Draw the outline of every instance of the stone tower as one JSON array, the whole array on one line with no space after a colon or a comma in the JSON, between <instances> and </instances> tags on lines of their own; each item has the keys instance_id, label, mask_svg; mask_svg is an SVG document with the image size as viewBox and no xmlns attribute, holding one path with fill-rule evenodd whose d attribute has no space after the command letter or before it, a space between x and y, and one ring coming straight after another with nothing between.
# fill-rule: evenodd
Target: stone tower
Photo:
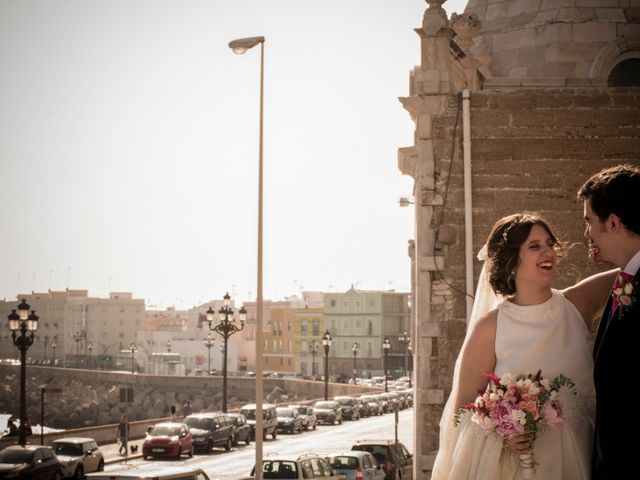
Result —
<instances>
[{"instance_id":1,"label":"stone tower","mask_svg":"<svg viewBox=\"0 0 640 480\"><path fill-rule=\"evenodd\" d=\"M609 165L640 162L640 0L470 0L463 14L448 17L442 6L446 0L428 0L421 27L416 29L420 39L421 63L411 71L410 95L399 99L415 124L415 145L398 149L398 169L414 178L415 234L409 253L412 259L413 338L415 346L416 384L414 440L415 478L428 478L438 447L439 419L450 390L453 365L464 337L480 264L475 258L495 221L506 214L527 210L542 213L561 240L577 244L583 243L582 206L575 201L576 190L590 175ZM561 288L594 271L586 263L586 248L570 248L554 286Z\"/></svg>"}]
</instances>

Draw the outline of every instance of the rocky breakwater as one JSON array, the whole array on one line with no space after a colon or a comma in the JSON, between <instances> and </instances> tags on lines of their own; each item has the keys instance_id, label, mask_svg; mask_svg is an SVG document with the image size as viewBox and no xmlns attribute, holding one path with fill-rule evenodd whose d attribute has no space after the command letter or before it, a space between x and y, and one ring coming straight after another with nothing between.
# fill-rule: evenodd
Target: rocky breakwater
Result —
<instances>
[{"instance_id":1,"label":"rocky breakwater","mask_svg":"<svg viewBox=\"0 0 640 480\"><path fill-rule=\"evenodd\" d=\"M45 388L44 401L44 424L51 427L68 429L117 423L125 411L131 421L168 417L171 406L175 405L179 415L186 400L191 400L194 412L220 410L222 401L221 377L207 377L197 380L192 377L163 377L106 372L40 367L29 367L27 373L27 415L35 424L40 422L42 399L42 388ZM17 416L19 411L19 367L0 367L0 404L4 412ZM236 378L229 381L227 405L230 410L255 401L254 380L247 378ZM265 384L265 400L272 403L305 401L307 396L301 394L288 394L284 386ZM123 389L133 394L132 402L122 401Z\"/></svg>"}]
</instances>

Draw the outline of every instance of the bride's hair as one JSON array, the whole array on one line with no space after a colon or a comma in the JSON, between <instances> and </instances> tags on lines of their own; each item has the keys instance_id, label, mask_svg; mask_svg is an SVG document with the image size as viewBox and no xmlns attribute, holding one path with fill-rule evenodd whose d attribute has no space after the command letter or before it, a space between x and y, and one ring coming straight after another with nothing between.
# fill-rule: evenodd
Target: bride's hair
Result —
<instances>
[{"instance_id":1,"label":"bride's hair","mask_svg":"<svg viewBox=\"0 0 640 480\"><path fill-rule=\"evenodd\" d=\"M487 241L487 259L489 282L495 293L505 296L511 296L516 293L515 272L519 262L519 253L521 245L526 241L534 225L540 225L546 230L553 242L555 248L561 250L560 244L548 225L540 216L530 213L518 213L501 218L495 223Z\"/></svg>"}]
</instances>

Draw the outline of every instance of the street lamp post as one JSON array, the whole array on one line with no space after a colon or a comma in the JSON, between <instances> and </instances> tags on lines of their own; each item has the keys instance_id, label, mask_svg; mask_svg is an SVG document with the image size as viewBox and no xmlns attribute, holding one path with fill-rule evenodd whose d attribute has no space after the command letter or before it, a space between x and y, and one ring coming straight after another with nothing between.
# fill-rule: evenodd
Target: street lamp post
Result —
<instances>
[{"instance_id":1,"label":"street lamp post","mask_svg":"<svg viewBox=\"0 0 640 480\"><path fill-rule=\"evenodd\" d=\"M75 361L79 363L79 342L82 340L83 336L81 332L76 332L72 334L71 333L71 337L76 343L76 357Z\"/></svg>"},{"instance_id":2,"label":"street lamp post","mask_svg":"<svg viewBox=\"0 0 640 480\"><path fill-rule=\"evenodd\" d=\"M225 414L227 411L227 354L228 350L227 345L229 337L238 332L243 330L246 319L246 310L242 306L238 312L240 323L238 326L234 317L234 311L230 305L230 295L226 293L223 298L223 305L218 312L219 318L219 322L213 326L214 312L211 306L206 313L210 330L214 331L222 336L224 341L223 348L223 389L222 410Z\"/></svg>"},{"instance_id":3,"label":"street lamp post","mask_svg":"<svg viewBox=\"0 0 640 480\"><path fill-rule=\"evenodd\" d=\"M215 339L213 338L212 337L210 333L207 336L207 340L204 341L204 345L208 350L208 366L207 375L211 375L211 349L215 344Z\"/></svg>"},{"instance_id":4,"label":"street lamp post","mask_svg":"<svg viewBox=\"0 0 640 480\"><path fill-rule=\"evenodd\" d=\"M356 359L358 354L359 348L359 346L358 342L354 342L352 346L352 350L354 359L353 368L353 383L355 386L356 382L357 372Z\"/></svg>"},{"instance_id":5,"label":"street lamp post","mask_svg":"<svg viewBox=\"0 0 640 480\"><path fill-rule=\"evenodd\" d=\"M328 363L329 353L332 342L332 338L329 331L327 329L322 337L322 341L324 348L324 353L325 357L324 366L325 383L324 388L324 400L328 400L328 379L329 375L328 368Z\"/></svg>"},{"instance_id":6,"label":"street lamp post","mask_svg":"<svg viewBox=\"0 0 640 480\"><path fill-rule=\"evenodd\" d=\"M408 347L411 341L411 339L407 331L406 330L402 333L404 334L398 338L399 342L403 343L404 345L404 357L403 372L403 376L406 376L408 371Z\"/></svg>"},{"instance_id":7,"label":"street lamp post","mask_svg":"<svg viewBox=\"0 0 640 480\"><path fill-rule=\"evenodd\" d=\"M51 365L54 366L55 366L56 354L57 342L55 341L53 341L51 345L53 353L52 354L52 360Z\"/></svg>"},{"instance_id":8,"label":"street lamp post","mask_svg":"<svg viewBox=\"0 0 640 480\"><path fill-rule=\"evenodd\" d=\"M388 363L388 355L391 348L391 345L389 339L385 337L382 345L384 352L384 378L385 392L388 392L388 383L387 379Z\"/></svg>"},{"instance_id":9,"label":"street lamp post","mask_svg":"<svg viewBox=\"0 0 640 480\"><path fill-rule=\"evenodd\" d=\"M18 314L14 308L8 316L8 326L12 333L13 344L20 350L20 409L19 444L25 446L26 440L26 352L33 343L36 329L38 329L38 322L39 318L32 309L30 314L29 312L30 307L24 300L17 306Z\"/></svg>"},{"instance_id":10,"label":"street lamp post","mask_svg":"<svg viewBox=\"0 0 640 480\"><path fill-rule=\"evenodd\" d=\"M408 374L409 382L409 388L412 388L412 383L413 363L413 348L411 340L410 340L408 344L408 350L411 357L411 361L409 365L410 367Z\"/></svg>"},{"instance_id":11,"label":"street lamp post","mask_svg":"<svg viewBox=\"0 0 640 480\"><path fill-rule=\"evenodd\" d=\"M260 97L259 120L259 156L258 179L258 217L257 262L256 335L256 414L255 434L256 444L255 465L262 465L263 457L263 351L262 331L263 325L263 144L264 90L264 44L266 39L262 36L232 40L228 46L237 54L242 54L259 44L261 48L260 63ZM262 468L256 468L256 480L263 480Z\"/></svg>"},{"instance_id":12,"label":"street lamp post","mask_svg":"<svg viewBox=\"0 0 640 480\"><path fill-rule=\"evenodd\" d=\"M312 361L312 374L313 380L317 379L315 377L317 373L316 366L316 361L315 359L319 349L319 347L318 343L314 340L312 343L311 347Z\"/></svg>"},{"instance_id":13,"label":"street lamp post","mask_svg":"<svg viewBox=\"0 0 640 480\"><path fill-rule=\"evenodd\" d=\"M89 368L93 369L92 360L92 355L93 345L90 341L87 345L87 348L89 352Z\"/></svg>"},{"instance_id":14,"label":"street lamp post","mask_svg":"<svg viewBox=\"0 0 640 480\"><path fill-rule=\"evenodd\" d=\"M135 372L135 354L137 350L137 347L135 343L132 343L129 348L129 349L131 353L132 362L131 373L134 374Z\"/></svg>"}]
</instances>

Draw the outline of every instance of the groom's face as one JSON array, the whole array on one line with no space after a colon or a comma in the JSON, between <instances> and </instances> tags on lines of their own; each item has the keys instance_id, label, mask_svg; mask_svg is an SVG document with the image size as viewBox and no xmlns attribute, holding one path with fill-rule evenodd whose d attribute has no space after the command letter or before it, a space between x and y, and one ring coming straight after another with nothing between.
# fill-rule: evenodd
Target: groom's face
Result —
<instances>
[{"instance_id":1,"label":"groom's face","mask_svg":"<svg viewBox=\"0 0 640 480\"><path fill-rule=\"evenodd\" d=\"M590 261L597 263L602 262L611 261L607 256L607 240L609 232L607 228L606 222L602 222L591 208L590 199L584 200L584 218L586 223L586 227L584 235L588 242L588 254Z\"/></svg>"}]
</instances>

